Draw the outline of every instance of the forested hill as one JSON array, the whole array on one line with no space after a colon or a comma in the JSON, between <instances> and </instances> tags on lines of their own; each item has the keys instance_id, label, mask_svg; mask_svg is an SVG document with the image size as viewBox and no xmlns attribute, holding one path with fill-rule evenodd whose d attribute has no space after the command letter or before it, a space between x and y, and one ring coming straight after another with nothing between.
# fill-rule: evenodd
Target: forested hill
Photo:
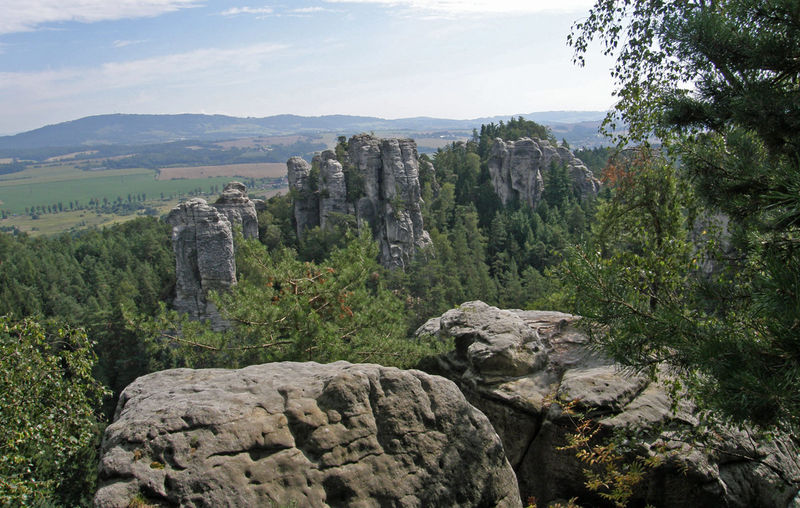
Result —
<instances>
[{"instance_id":1,"label":"forested hill","mask_svg":"<svg viewBox=\"0 0 800 508\"><path fill-rule=\"evenodd\" d=\"M344 115L330 115L314 117L291 115L281 115L259 118L242 118L220 115L185 114L173 115L150 115L112 114L86 117L77 120L51 125L10 136L0 137L0 149L18 149L60 146L84 146L108 144L135 144L158 143L187 139L196 140L214 140L271 135L328 132L361 132L387 130L406 131L466 130L479 128L481 124L509 120L510 116L464 120L458 120L421 117L390 120L380 118ZM526 114L524 117L549 124L580 124L584 122L599 122L606 113L595 111L559 111Z\"/></svg>"}]
</instances>

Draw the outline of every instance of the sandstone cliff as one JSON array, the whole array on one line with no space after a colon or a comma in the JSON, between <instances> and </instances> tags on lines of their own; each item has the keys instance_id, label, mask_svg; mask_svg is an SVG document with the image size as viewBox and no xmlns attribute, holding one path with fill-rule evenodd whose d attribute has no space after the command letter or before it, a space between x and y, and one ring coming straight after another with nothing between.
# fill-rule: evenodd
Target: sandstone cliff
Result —
<instances>
[{"instance_id":1,"label":"sandstone cliff","mask_svg":"<svg viewBox=\"0 0 800 508\"><path fill-rule=\"evenodd\" d=\"M315 166L319 168L318 182L313 181L312 166L297 156L286 161L290 186L294 194L294 209L298 238L302 239L305 231L318 225L325 227L333 213L356 213L360 224L370 227L381 248L380 261L386 267L404 267L416 252L431 245L430 237L424 228L420 205L419 160L415 142L409 139L382 139L364 134L351 137L348 143L347 163L359 176L361 189L347 189L343 168L332 151L325 151L314 159ZM347 203L348 191L363 196L354 203Z\"/></svg>"},{"instance_id":2,"label":"sandstone cliff","mask_svg":"<svg viewBox=\"0 0 800 508\"><path fill-rule=\"evenodd\" d=\"M550 168L552 164L564 164L572 182L575 193L582 196L596 195L601 185L589 169L567 149L563 147L556 147L546 140L527 138L506 142L497 137L492 147L488 162L488 166L493 187L504 205L514 200L527 204L531 207L535 207L541 199L545 184L544 175Z\"/></svg>"},{"instance_id":3,"label":"sandstone cliff","mask_svg":"<svg viewBox=\"0 0 800 508\"><path fill-rule=\"evenodd\" d=\"M516 472L522 499L533 496L543 505L553 500L577 497L583 507L608 504L584 487L586 464L577 460L574 450L559 449L567 444L567 435L575 431L575 418L566 414L555 400L578 400L579 409L590 414L600 425L600 437L610 437L616 430L631 433L630 447L641 456L660 455L662 462L646 474L644 482L636 488L631 504L667 507L701 506L708 507L770 507L787 506L797 494L796 480L800 477L799 449L789 436L783 435L757 443L746 429L722 428L718 434L707 433L707 446L686 444L685 433L699 425L691 399L683 396L674 412L666 387L644 376L626 375L612 362L588 348L588 337L573 326L578 317L563 313L496 309L481 302L468 302L428 322L416 332L454 337L456 349L432 362L425 368L455 381L471 403L486 414L503 441L505 452Z\"/></svg>"},{"instance_id":4,"label":"sandstone cliff","mask_svg":"<svg viewBox=\"0 0 800 508\"><path fill-rule=\"evenodd\" d=\"M513 471L505 457L501 443L485 416L467 403L453 382L417 371L406 371L374 365L339 362L327 365L288 362L252 366L238 370L210 369L175 369L143 376L122 391L113 423L105 429L95 506L105 508L130 506L135 497L157 506L296 506L300 507L397 506L521 507Z\"/></svg>"},{"instance_id":5,"label":"sandstone cliff","mask_svg":"<svg viewBox=\"0 0 800 508\"><path fill-rule=\"evenodd\" d=\"M207 291L225 291L236 283L233 237L230 222L226 216L200 198L194 198L178 205L167 215L166 222L173 226L172 241L176 256L176 297L174 301L174 308L195 318L211 319L217 328L222 326L221 318L212 303L206 300Z\"/></svg>"}]
</instances>

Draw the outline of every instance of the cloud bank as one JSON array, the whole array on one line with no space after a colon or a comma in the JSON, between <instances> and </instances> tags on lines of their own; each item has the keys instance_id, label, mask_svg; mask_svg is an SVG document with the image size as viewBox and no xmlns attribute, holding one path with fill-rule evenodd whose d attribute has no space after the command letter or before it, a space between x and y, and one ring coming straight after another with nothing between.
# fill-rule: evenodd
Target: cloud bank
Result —
<instances>
[{"instance_id":1,"label":"cloud bank","mask_svg":"<svg viewBox=\"0 0 800 508\"><path fill-rule=\"evenodd\" d=\"M166 13L200 5L198 0L3 0L2 11L0 18L0 34L28 31L34 30L47 23L74 21L89 23L101 21L157 16Z\"/></svg>"}]
</instances>

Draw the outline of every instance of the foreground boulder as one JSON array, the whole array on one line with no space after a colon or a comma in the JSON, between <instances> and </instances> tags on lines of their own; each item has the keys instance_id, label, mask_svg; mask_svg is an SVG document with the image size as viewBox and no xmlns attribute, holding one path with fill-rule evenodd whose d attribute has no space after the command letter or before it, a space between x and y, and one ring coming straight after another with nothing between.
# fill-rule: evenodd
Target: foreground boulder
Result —
<instances>
[{"instance_id":1,"label":"foreground boulder","mask_svg":"<svg viewBox=\"0 0 800 508\"><path fill-rule=\"evenodd\" d=\"M665 507L704 506L775 507L788 505L797 494L800 466L797 444L785 434L758 443L749 430L718 429L705 446L687 443L684 432L699 425L691 402L684 398L674 409L666 388L644 376L626 375L612 362L587 347L588 337L573 326L578 317L563 313L497 309L482 302L468 302L423 325L416 333L453 337L455 350L432 361L425 369L455 380L470 402L486 414L503 441L505 452L517 475L522 499L535 498L542 505L553 500L577 497L582 506L604 506L609 504L584 486L586 464L579 461L574 450L564 449L569 435L576 432L576 418L562 410L567 401L577 401L577 408L589 414L600 426L599 438L609 437L618 431L633 436L627 441L633 453L643 457L658 456L662 461L648 472L634 492L632 504Z\"/></svg>"},{"instance_id":2,"label":"foreground boulder","mask_svg":"<svg viewBox=\"0 0 800 508\"><path fill-rule=\"evenodd\" d=\"M513 471L505 457L502 445L485 416L467 403L453 382L421 372L339 362L327 365L312 363L280 363L252 366L238 370L210 369L203 370L175 369L142 376L122 392L113 423L105 431L100 469L100 488L95 497L96 507L126 507L134 499L161 506L521 506Z\"/></svg>"}]
</instances>

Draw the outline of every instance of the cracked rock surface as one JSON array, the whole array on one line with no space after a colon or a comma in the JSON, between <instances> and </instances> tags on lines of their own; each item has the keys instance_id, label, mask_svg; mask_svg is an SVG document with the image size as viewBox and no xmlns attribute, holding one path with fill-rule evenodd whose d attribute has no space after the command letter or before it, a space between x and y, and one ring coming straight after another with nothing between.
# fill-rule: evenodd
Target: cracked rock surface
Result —
<instances>
[{"instance_id":1,"label":"cracked rock surface","mask_svg":"<svg viewBox=\"0 0 800 508\"><path fill-rule=\"evenodd\" d=\"M143 376L123 390L113 423L105 430L100 469L100 488L94 500L97 507L125 507L137 496L156 506L484 506L521 507L514 473L504 454L501 442L484 415L468 404L453 382L418 371L342 362L327 364L285 362L252 366L237 370L213 369L174 369Z\"/></svg>"},{"instance_id":2,"label":"cracked rock surface","mask_svg":"<svg viewBox=\"0 0 800 508\"><path fill-rule=\"evenodd\" d=\"M779 435L756 443L750 430L721 428L706 446L686 444L683 433L699 424L690 398L682 397L674 407L666 387L646 377L624 373L616 364L588 347L588 337L574 326L579 317L557 312L502 310L479 301L469 302L425 323L416 333L453 337L456 349L433 360L424 368L455 381L470 403L485 413L501 438L509 460L517 475L522 500L534 496L540 504L578 497L578 503L585 506L605 506L610 504L585 488L584 464L576 459L575 451L559 449L567 444L567 435L575 431L575 420L556 402L577 400L577 409L587 413L600 425L599 437L608 437L618 430L634 435L627 444L640 456L660 455L662 463L649 471L630 502L634 506L684 507L690 502L696 506L776 507L790 505L797 492L800 467L797 443L788 435ZM800 506L799 494L793 506Z\"/></svg>"}]
</instances>

